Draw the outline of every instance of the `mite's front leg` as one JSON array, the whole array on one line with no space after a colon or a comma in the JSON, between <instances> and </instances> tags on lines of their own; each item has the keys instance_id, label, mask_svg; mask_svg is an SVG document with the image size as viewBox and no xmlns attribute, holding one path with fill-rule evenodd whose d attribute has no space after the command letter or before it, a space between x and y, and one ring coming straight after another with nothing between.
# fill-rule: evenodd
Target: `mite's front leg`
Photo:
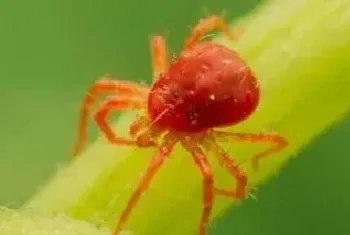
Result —
<instances>
[{"instance_id":1,"label":"mite's front leg","mask_svg":"<svg viewBox=\"0 0 350 235\"><path fill-rule=\"evenodd\" d=\"M95 82L91 88L88 91L82 103L80 110L78 126L78 135L76 143L74 147L72 157L77 156L83 149L86 142L87 134L87 126L90 107L96 102L99 95L105 93L113 93L119 95L130 97L138 97L141 99L146 96L148 89L139 85L135 83L124 81L109 80L112 78L105 76Z\"/></svg>"},{"instance_id":2,"label":"mite's front leg","mask_svg":"<svg viewBox=\"0 0 350 235\"><path fill-rule=\"evenodd\" d=\"M224 33L226 37L233 41L237 40L242 30L242 26L240 26L232 30L230 27L221 16L214 15L212 16L211 16L201 20L197 25L193 27L191 34L185 42L184 47L185 49L191 47L197 43L200 39L208 33L213 30L218 30Z\"/></svg>"},{"instance_id":3,"label":"mite's front leg","mask_svg":"<svg viewBox=\"0 0 350 235\"><path fill-rule=\"evenodd\" d=\"M157 151L157 153L152 159L146 171L142 177L136 189L133 193L121 215L116 228L113 235L119 235L128 219L132 211L138 202L143 192L145 192L153 178L163 164L166 158L172 151L173 147L177 140L168 135L163 138L165 138L163 143Z\"/></svg>"},{"instance_id":4,"label":"mite's front leg","mask_svg":"<svg viewBox=\"0 0 350 235\"><path fill-rule=\"evenodd\" d=\"M105 102L103 102L95 114L95 120L100 129L111 143L116 144L132 145L136 144L136 141L120 137L117 137L106 120L108 115L110 111L114 110L118 111L131 110L136 110L140 109L144 107L143 101L137 99L133 99L126 97L119 97L113 96L108 98Z\"/></svg>"},{"instance_id":5,"label":"mite's front leg","mask_svg":"<svg viewBox=\"0 0 350 235\"><path fill-rule=\"evenodd\" d=\"M160 35L156 35L158 36L152 36L151 41L151 51L152 61L153 75L153 79L157 78L159 74L165 72L168 68L168 55L166 41L164 37Z\"/></svg>"}]
</instances>

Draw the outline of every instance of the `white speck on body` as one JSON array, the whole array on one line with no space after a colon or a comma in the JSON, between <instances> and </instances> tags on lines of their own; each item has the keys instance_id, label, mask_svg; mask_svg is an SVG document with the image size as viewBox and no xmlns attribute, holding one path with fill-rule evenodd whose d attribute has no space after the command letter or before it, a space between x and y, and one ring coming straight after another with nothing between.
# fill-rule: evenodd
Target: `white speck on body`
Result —
<instances>
[{"instance_id":1,"label":"white speck on body","mask_svg":"<svg viewBox=\"0 0 350 235\"><path fill-rule=\"evenodd\" d=\"M228 65L232 64L232 60L222 60L222 62L224 65Z\"/></svg>"},{"instance_id":2,"label":"white speck on body","mask_svg":"<svg viewBox=\"0 0 350 235\"><path fill-rule=\"evenodd\" d=\"M204 71L208 70L209 67L206 65L202 65L202 70Z\"/></svg>"},{"instance_id":3,"label":"white speck on body","mask_svg":"<svg viewBox=\"0 0 350 235\"><path fill-rule=\"evenodd\" d=\"M210 100L215 100L216 98L214 94L211 94L209 97Z\"/></svg>"}]
</instances>

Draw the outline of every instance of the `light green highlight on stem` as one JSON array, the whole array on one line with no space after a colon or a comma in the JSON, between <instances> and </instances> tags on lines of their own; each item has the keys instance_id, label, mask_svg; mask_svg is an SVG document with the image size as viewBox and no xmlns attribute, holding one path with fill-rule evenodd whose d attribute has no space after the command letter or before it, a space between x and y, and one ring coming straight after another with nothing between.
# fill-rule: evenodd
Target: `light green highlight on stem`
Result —
<instances>
[{"instance_id":1,"label":"light green highlight on stem","mask_svg":"<svg viewBox=\"0 0 350 235\"><path fill-rule=\"evenodd\" d=\"M239 143L223 144L224 148L231 154L237 158L249 175L249 188L254 188L273 176L310 141L339 120L350 110L350 97L348 93L350 85L350 1L346 0L331 1L327 0L310 0L306 1L284 0L277 0L265 5L245 19L245 31L240 41L234 45L223 39L217 40L238 50L255 72L261 82L262 98L258 111L247 121L238 126L232 127L226 130L240 132L277 131L287 138L290 143L287 150L263 160L259 172L253 173L248 160L252 153L259 150L264 146L243 145ZM106 226L113 227L154 151L111 145L101 136L73 164L64 167L25 205L44 213L63 212L72 217L82 219ZM199 173L188 154L179 146L155 178L147 192L142 198L136 210L135 209L126 227L136 234L149 235L166 235L194 234L197 229L201 210L201 179ZM215 172L217 186L230 188L234 187L234 180L209 156ZM213 213L214 220L237 201L217 196ZM125 113L114 126L119 133L125 134L133 116Z\"/></svg>"},{"instance_id":2,"label":"light green highlight on stem","mask_svg":"<svg viewBox=\"0 0 350 235\"><path fill-rule=\"evenodd\" d=\"M58 235L110 235L110 230L106 228L97 229L95 225L92 225L84 221L78 221L70 218L64 215L58 215L50 217L45 217L37 215L34 211L24 210L13 210L5 208L0 208L0 234L3 235L30 235L28 234L43 235L51 234Z\"/></svg>"}]
</instances>

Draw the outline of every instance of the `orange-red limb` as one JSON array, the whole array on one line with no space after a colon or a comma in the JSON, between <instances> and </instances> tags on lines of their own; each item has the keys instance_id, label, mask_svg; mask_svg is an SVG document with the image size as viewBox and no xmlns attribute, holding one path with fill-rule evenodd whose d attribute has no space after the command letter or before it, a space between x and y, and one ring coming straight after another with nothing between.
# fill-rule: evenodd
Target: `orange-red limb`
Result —
<instances>
[{"instance_id":1,"label":"orange-red limb","mask_svg":"<svg viewBox=\"0 0 350 235\"><path fill-rule=\"evenodd\" d=\"M219 146L214 142L214 143L211 142L204 145L207 151L213 151L215 155L218 159L221 166L227 170L236 180L236 189L231 191L222 189L214 188L215 195L216 194L221 195L233 198L240 199L244 199L246 195L247 176L246 174L230 156Z\"/></svg>"},{"instance_id":2,"label":"orange-red limb","mask_svg":"<svg viewBox=\"0 0 350 235\"><path fill-rule=\"evenodd\" d=\"M166 41L164 37L160 35L156 35L151 37L151 51L152 59L153 75L153 79L157 79L158 74L166 71L168 67L168 55Z\"/></svg>"},{"instance_id":3,"label":"orange-red limb","mask_svg":"<svg viewBox=\"0 0 350 235\"><path fill-rule=\"evenodd\" d=\"M121 216L115 230L113 234L115 235L119 235L128 219L132 211L138 202L142 193L146 191L150 183L160 168L163 164L167 156L171 153L176 140L172 140L172 139L166 136L162 145L157 151L158 151L149 164L147 169L140 181L136 189L132 194L128 202L126 208L122 212Z\"/></svg>"},{"instance_id":4,"label":"orange-red limb","mask_svg":"<svg viewBox=\"0 0 350 235\"><path fill-rule=\"evenodd\" d=\"M286 139L280 135L271 133L231 133L218 131L214 131L214 138L218 141L227 142L232 141L236 141L252 143L269 143L274 145L264 151L260 152L253 156L252 164L253 170L257 170L259 166L259 161L263 158L271 154L278 152L283 149L288 145L288 143Z\"/></svg>"},{"instance_id":5,"label":"orange-red limb","mask_svg":"<svg viewBox=\"0 0 350 235\"><path fill-rule=\"evenodd\" d=\"M214 183L213 172L207 160L207 158L203 152L198 146L194 145L184 142L183 145L192 155L195 163L199 168L203 178L203 194L202 192L203 197L202 201L203 205L202 214L199 227L199 235L207 235L207 225L210 218L214 202Z\"/></svg>"},{"instance_id":6,"label":"orange-red limb","mask_svg":"<svg viewBox=\"0 0 350 235\"><path fill-rule=\"evenodd\" d=\"M148 116L143 115L141 116L140 116L130 125L129 130L129 134L134 137L138 135L143 128L147 128L148 124L149 126L149 121L147 117Z\"/></svg>"},{"instance_id":7,"label":"orange-red limb","mask_svg":"<svg viewBox=\"0 0 350 235\"><path fill-rule=\"evenodd\" d=\"M132 137L136 138L137 145L140 147L149 147L153 146L153 147L157 145L155 141L163 132L164 134L164 130L151 125L150 121L146 115L143 115L139 117L130 125L129 130L129 132Z\"/></svg>"},{"instance_id":8,"label":"orange-red limb","mask_svg":"<svg viewBox=\"0 0 350 235\"><path fill-rule=\"evenodd\" d=\"M126 97L121 97L111 96L106 99L101 105L98 109L95 114L95 120L97 124L102 132L107 138L111 143L116 144L133 145L137 142L134 140L118 137L116 135L111 128L107 121L107 118L110 111L114 110L118 111L127 110L141 109L143 106L143 102L137 99L133 99Z\"/></svg>"},{"instance_id":9,"label":"orange-red limb","mask_svg":"<svg viewBox=\"0 0 350 235\"><path fill-rule=\"evenodd\" d=\"M235 40L237 39L235 34L234 33L230 28L230 27L225 21L223 17L215 15L213 15L201 20L200 21L195 27L193 27L191 34L185 42L184 47L185 48L189 48L196 44L201 38L209 32L213 30L218 30L222 32L231 40Z\"/></svg>"},{"instance_id":10,"label":"orange-red limb","mask_svg":"<svg viewBox=\"0 0 350 235\"><path fill-rule=\"evenodd\" d=\"M78 131L78 135L76 144L73 150L73 157L79 154L83 149L86 142L87 134L87 126L89 111L90 107L96 102L99 95L105 93L114 93L119 95L128 96L138 96L142 97L147 91L147 89L138 85L134 83L123 81L119 81L109 80L109 77L104 77L103 79L97 80L89 90L86 95L82 103L79 118Z\"/></svg>"}]
</instances>

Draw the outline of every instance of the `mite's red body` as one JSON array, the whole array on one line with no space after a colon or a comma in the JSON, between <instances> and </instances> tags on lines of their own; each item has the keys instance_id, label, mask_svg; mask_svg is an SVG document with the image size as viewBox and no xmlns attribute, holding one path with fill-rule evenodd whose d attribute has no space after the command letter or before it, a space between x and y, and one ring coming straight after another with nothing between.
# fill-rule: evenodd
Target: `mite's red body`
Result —
<instances>
[{"instance_id":1,"label":"mite's red body","mask_svg":"<svg viewBox=\"0 0 350 235\"><path fill-rule=\"evenodd\" d=\"M256 109L259 102L260 92L258 83L253 73L236 52L222 45L199 41L205 34L214 29L218 29L231 39L235 39L234 35L221 16L212 16L202 20L194 27L179 56L169 65L165 37L158 35L151 38L151 49L154 81L150 88L135 83L115 80L106 77L97 81L91 88L85 98L81 108L78 142L74 150L74 156L80 153L85 143L86 137L89 108L96 100L99 93L110 92L115 94L101 104L95 114L95 120L100 129L111 143L123 145L132 145L140 147L157 147L157 152L153 157L139 183L136 187L120 216L114 235L118 235L126 223L133 209L157 172L171 153L175 144L180 143L188 152L193 159L203 178L202 214L199 225L199 235L206 235L206 229L211 213L215 195L221 195L237 199L244 199L247 194L247 175L227 152L219 146L218 142L238 141L252 143L256 142L274 144L271 147L253 156L252 165L253 169L257 169L259 160L282 149L287 145L287 141L280 135L269 133L232 133L215 130L216 127L221 127L239 123L248 118ZM129 131L132 138L124 138L117 135L107 122L108 113L113 110L140 110L144 113L131 124ZM231 189L221 189L214 186L214 176L206 156L208 151L213 152L220 164L236 181L235 187Z\"/></svg>"},{"instance_id":2,"label":"mite's red body","mask_svg":"<svg viewBox=\"0 0 350 235\"><path fill-rule=\"evenodd\" d=\"M259 86L253 74L250 69L244 62L237 53L223 46L212 43L201 43L195 45L191 48L182 52L178 59L171 64L168 71L160 75L151 88L148 99L148 111L151 120L156 120L154 124L163 128L179 132L199 132L209 128L232 125L240 122L249 116L257 107L259 100Z\"/></svg>"}]
</instances>

